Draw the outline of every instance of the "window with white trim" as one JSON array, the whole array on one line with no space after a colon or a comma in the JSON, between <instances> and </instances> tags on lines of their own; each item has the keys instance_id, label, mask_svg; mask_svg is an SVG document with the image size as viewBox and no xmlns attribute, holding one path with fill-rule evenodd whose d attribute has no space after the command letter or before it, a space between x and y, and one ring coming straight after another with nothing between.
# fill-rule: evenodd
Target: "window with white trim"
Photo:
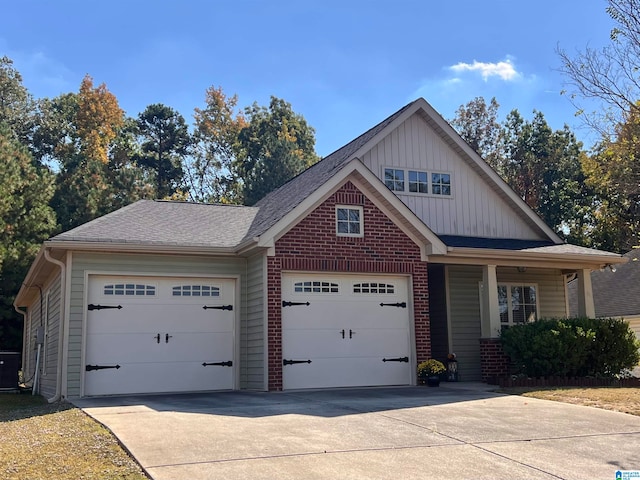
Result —
<instances>
[{"instance_id":1,"label":"window with white trim","mask_svg":"<svg viewBox=\"0 0 640 480\"><path fill-rule=\"evenodd\" d=\"M326 281L303 281L294 283L294 292L301 293L339 293L339 288L337 283L330 282Z\"/></svg>"},{"instance_id":2,"label":"window with white trim","mask_svg":"<svg viewBox=\"0 0 640 480\"><path fill-rule=\"evenodd\" d=\"M172 296L193 297L220 297L220 288L216 286L208 285L180 285L172 287Z\"/></svg>"},{"instance_id":3,"label":"window with white trim","mask_svg":"<svg viewBox=\"0 0 640 480\"><path fill-rule=\"evenodd\" d=\"M520 284L498 284L498 300L501 324L503 328L508 326L532 322L537 320L537 314L538 310L537 301L537 287L534 285Z\"/></svg>"},{"instance_id":4,"label":"window with white trim","mask_svg":"<svg viewBox=\"0 0 640 480\"><path fill-rule=\"evenodd\" d=\"M362 237L364 235L363 220L363 208L359 206L336 206L336 232L338 236Z\"/></svg>"},{"instance_id":5,"label":"window with white trim","mask_svg":"<svg viewBox=\"0 0 640 480\"><path fill-rule=\"evenodd\" d=\"M405 174L404 170L400 169L386 168L384 173L385 179L385 183L388 188L393 191L405 191L405 181L404 183Z\"/></svg>"},{"instance_id":6,"label":"window with white trim","mask_svg":"<svg viewBox=\"0 0 640 480\"><path fill-rule=\"evenodd\" d=\"M384 181L386 186L391 190L395 192L440 196L452 196L452 181L450 173L392 168L384 168Z\"/></svg>"},{"instance_id":7,"label":"window with white trim","mask_svg":"<svg viewBox=\"0 0 640 480\"><path fill-rule=\"evenodd\" d=\"M108 284L104 286L103 294L107 296L156 296L156 286L154 285L137 284L129 283L122 283L120 284Z\"/></svg>"},{"instance_id":8,"label":"window with white trim","mask_svg":"<svg viewBox=\"0 0 640 480\"><path fill-rule=\"evenodd\" d=\"M389 284L373 282L362 283L354 284L353 289L353 294L395 294L395 288L393 284Z\"/></svg>"},{"instance_id":9,"label":"window with white trim","mask_svg":"<svg viewBox=\"0 0 640 480\"><path fill-rule=\"evenodd\" d=\"M431 186L431 193L436 195L451 196L451 178L450 174L444 173L432 173Z\"/></svg>"}]
</instances>

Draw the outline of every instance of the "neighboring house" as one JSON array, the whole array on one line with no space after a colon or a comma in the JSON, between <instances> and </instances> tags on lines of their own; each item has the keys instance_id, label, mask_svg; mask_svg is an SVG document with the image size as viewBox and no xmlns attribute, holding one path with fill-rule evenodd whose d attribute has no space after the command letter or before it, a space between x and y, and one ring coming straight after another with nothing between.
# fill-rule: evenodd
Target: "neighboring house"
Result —
<instances>
[{"instance_id":1,"label":"neighboring house","mask_svg":"<svg viewBox=\"0 0 640 480\"><path fill-rule=\"evenodd\" d=\"M566 279L579 276L579 311L592 315L590 271L624 261L619 255L565 244L506 184L423 99L419 98L265 197L253 207L209 205L159 201L140 201L45 241L14 303L25 315L23 366L27 378L34 374L40 344L39 391L53 398L117 394L237 389L268 390L416 384L416 363L431 357L444 359L449 351L457 354L461 381L482 380L506 371L497 336L503 326L567 313Z\"/></svg>"},{"instance_id":2,"label":"neighboring house","mask_svg":"<svg viewBox=\"0 0 640 480\"><path fill-rule=\"evenodd\" d=\"M607 268L591 272L591 280L596 318L622 318L627 321L636 335L640 340L640 249L633 249L624 255L628 262L617 266L613 269ZM577 281L568 283L569 307L570 315L575 316L579 315L578 302L578 288ZM640 376L640 369L636 369L634 373Z\"/></svg>"}]
</instances>

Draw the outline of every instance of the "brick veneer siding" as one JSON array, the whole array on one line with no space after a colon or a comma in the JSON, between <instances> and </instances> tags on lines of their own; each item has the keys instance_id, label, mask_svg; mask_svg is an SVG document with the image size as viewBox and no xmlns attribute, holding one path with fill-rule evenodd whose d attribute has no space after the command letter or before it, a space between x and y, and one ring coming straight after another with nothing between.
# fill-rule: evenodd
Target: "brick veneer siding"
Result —
<instances>
[{"instance_id":1,"label":"brick veneer siding","mask_svg":"<svg viewBox=\"0 0 640 480\"><path fill-rule=\"evenodd\" d=\"M510 358L504 352L500 340L496 338L480 338L480 345L481 369L481 377L483 382L495 383L497 379L509 375Z\"/></svg>"},{"instance_id":2,"label":"brick veneer siding","mask_svg":"<svg viewBox=\"0 0 640 480\"><path fill-rule=\"evenodd\" d=\"M350 181L338 190L276 242L274 256L268 258L268 378L269 390L282 390L281 273L285 271L352 273L382 273L411 275L413 287L413 319L416 343L417 362L429 359L431 351L429 324L427 264L421 260L420 248L407 236L355 186ZM351 205L363 207L364 238L340 237L336 235L335 210L336 205Z\"/></svg>"}]
</instances>

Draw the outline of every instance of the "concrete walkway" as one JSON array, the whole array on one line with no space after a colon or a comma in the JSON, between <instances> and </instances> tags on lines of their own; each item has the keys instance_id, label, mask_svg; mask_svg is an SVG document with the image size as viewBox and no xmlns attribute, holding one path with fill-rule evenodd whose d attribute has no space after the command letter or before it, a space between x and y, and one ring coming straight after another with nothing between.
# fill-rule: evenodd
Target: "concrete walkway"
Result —
<instances>
[{"instance_id":1,"label":"concrete walkway","mask_svg":"<svg viewBox=\"0 0 640 480\"><path fill-rule=\"evenodd\" d=\"M268 393L234 392L222 393L85 399L73 402L111 430L155 480L181 479L394 479L593 479L614 480L616 470L640 470L640 417L596 409L516 396L493 394L484 384L448 383L438 388L414 387Z\"/></svg>"}]
</instances>

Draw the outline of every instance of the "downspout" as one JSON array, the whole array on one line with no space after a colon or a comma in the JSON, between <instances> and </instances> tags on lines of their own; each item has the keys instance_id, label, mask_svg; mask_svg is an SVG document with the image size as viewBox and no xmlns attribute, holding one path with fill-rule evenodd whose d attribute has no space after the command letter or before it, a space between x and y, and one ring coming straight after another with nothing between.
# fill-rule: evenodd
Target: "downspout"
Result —
<instances>
[{"instance_id":1,"label":"downspout","mask_svg":"<svg viewBox=\"0 0 640 480\"><path fill-rule=\"evenodd\" d=\"M44 256L45 260L60 267L60 312L59 329L58 362L57 369L56 392L54 396L46 400L50 403L58 402L61 398L63 360L63 354L65 331L65 320L66 314L65 309L66 287L66 267L65 263L51 257L48 249L44 249Z\"/></svg>"},{"instance_id":2,"label":"downspout","mask_svg":"<svg viewBox=\"0 0 640 480\"><path fill-rule=\"evenodd\" d=\"M23 382L26 377L24 373L26 364L26 358L28 355L27 349L28 347L26 340L27 336L25 333L27 326L27 312L22 310L14 304L14 310L18 313L23 316L23 344L22 351L21 366L23 374Z\"/></svg>"}]
</instances>

